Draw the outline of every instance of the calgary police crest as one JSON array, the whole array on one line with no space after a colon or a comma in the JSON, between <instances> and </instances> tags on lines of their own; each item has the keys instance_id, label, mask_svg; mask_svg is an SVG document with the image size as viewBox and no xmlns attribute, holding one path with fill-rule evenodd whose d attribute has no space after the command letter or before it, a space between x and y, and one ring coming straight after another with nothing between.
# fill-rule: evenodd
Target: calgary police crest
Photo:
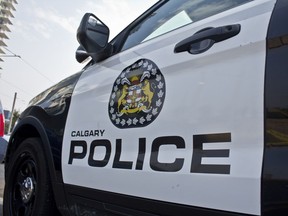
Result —
<instances>
[{"instance_id":1,"label":"calgary police crest","mask_svg":"<svg viewBox=\"0 0 288 216\"><path fill-rule=\"evenodd\" d=\"M114 83L109 102L109 116L112 122L116 127L121 128L143 127L148 125L154 121L161 111L165 97L165 82L164 77L155 63L147 59L141 59L123 70Z\"/></svg>"}]
</instances>

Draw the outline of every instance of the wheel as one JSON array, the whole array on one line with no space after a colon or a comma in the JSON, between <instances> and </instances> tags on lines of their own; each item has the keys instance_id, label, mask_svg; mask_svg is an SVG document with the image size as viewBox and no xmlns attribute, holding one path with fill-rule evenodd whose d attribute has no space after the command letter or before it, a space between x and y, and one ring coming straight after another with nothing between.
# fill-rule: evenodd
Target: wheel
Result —
<instances>
[{"instance_id":1,"label":"wheel","mask_svg":"<svg viewBox=\"0 0 288 216\"><path fill-rule=\"evenodd\" d=\"M42 147L41 140L37 138L28 138L22 142L9 161L6 178L4 193L3 210L4 216L44 216L59 215L53 198L51 182L49 174L48 167Z\"/></svg>"}]
</instances>

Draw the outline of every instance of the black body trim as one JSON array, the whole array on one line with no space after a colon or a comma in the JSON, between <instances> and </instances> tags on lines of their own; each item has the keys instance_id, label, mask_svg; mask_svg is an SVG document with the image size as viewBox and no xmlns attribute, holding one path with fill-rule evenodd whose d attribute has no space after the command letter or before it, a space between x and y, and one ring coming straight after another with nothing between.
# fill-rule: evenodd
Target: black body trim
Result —
<instances>
[{"instance_id":1,"label":"black body trim","mask_svg":"<svg viewBox=\"0 0 288 216\"><path fill-rule=\"evenodd\" d=\"M238 216L250 216L246 214L241 214L197 207L183 205L147 199L136 197L120 194L104 191L87 188L71 185L65 185L65 189L68 194L68 199L69 205L74 207L75 215L86 215L80 213L89 211L92 216L94 212L102 215L105 211L104 215L109 216L121 215L138 216L192 216Z\"/></svg>"},{"instance_id":2,"label":"black body trim","mask_svg":"<svg viewBox=\"0 0 288 216\"><path fill-rule=\"evenodd\" d=\"M262 184L262 216L284 216L288 215L288 171L287 167L288 161L288 63L287 59L288 53L288 25L286 21L288 20L288 0L278 0L272 15L267 36L267 52L266 63L265 86L265 146L263 163Z\"/></svg>"}]
</instances>

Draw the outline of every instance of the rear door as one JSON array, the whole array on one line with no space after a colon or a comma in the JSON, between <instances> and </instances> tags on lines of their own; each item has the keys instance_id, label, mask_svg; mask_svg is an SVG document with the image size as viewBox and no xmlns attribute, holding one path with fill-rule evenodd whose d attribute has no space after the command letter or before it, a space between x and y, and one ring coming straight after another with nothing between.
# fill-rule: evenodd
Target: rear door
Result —
<instances>
[{"instance_id":1,"label":"rear door","mask_svg":"<svg viewBox=\"0 0 288 216\"><path fill-rule=\"evenodd\" d=\"M64 183L68 185L121 194L169 203L256 215L260 215L261 177L263 150L263 106L265 54L267 29L275 0L236 0L226 1L222 0L180 1L160 1L161 6L148 16L131 27L118 53L111 57L86 69L75 88L66 125L62 153L62 167ZM138 210L142 207L132 206ZM102 197L94 197L100 201Z\"/></svg>"}]
</instances>

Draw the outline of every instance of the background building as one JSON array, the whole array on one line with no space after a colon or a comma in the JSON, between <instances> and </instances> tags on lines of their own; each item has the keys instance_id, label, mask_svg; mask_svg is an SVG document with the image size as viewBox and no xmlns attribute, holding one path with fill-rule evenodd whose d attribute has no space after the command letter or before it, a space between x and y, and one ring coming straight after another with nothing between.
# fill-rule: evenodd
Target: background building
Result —
<instances>
[{"instance_id":1,"label":"background building","mask_svg":"<svg viewBox=\"0 0 288 216\"><path fill-rule=\"evenodd\" d=\"M12 13L12 12L16 10L13 4L17 4L17 1L15 0L0 0L0 57L0 61L4 61L3 60L1 57L5 57L5 49L2 48L7 46L4 41L5 39L9 39L7 35L7 32L10 32L8 25L12 25L12 23L10 19L14 17Z\"/></svg>"}]
</instances>

